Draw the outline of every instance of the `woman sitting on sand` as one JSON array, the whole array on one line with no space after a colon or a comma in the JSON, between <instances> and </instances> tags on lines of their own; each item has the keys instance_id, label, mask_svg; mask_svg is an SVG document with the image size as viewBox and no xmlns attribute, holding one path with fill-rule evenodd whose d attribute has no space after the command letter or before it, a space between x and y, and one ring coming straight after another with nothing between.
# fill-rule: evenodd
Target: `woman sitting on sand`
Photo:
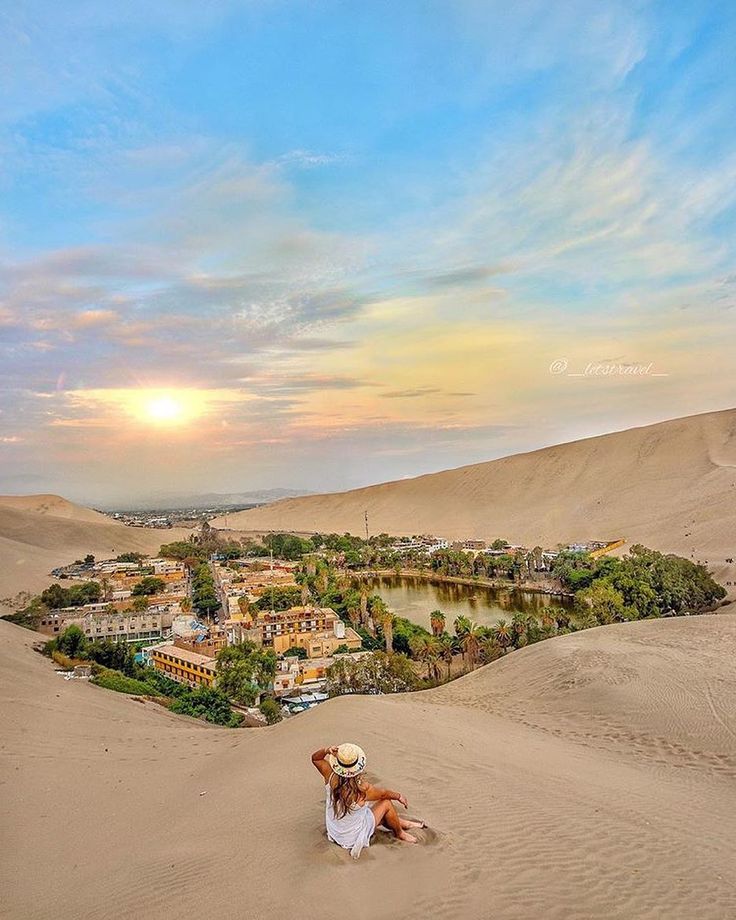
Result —
<instances>
[{"instance_id":1,"label":"woman sitting on sand","mask_svg":"<svg viewBox=\"0 0 736 920\"><path fill-rule=\"evenodd\" d=\"M377 788L360 777L366 766L366 755L360 747L350 742L318 750L312 756L312 762L324 777L326 798L326 826L328 839L344 848L349 849L353 858L358 858L362 849L370 845L370 839L378 826L383 825L392 831L397 839L409 843L417 843L416 838L406 831L411 828L424 827L423 823L400 818L393 804L397 800L407 809L408 803L402 794L386 789Z\"/></svg>"}]
</instances>

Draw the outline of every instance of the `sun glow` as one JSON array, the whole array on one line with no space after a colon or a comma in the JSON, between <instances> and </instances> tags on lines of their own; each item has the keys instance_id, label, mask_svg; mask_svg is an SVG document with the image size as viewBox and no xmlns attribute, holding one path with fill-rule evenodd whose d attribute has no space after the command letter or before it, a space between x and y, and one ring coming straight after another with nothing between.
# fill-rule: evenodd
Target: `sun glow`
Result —
<instances>
[{"instance_id":1,"label":"sun glow","mask_svg":"<svg viewBox=\"0 0 736 920\"><path fill-rule=\"evenodd\" d=\"M146 405L146 411L150 419L157 422L173 424L182 421L184 413L184 408L181 402L169 395L164 395L151 399Z\"/></svg>"},{"instance_id":2,"label":"sun glow","mask_svg":"<svg viewBox=\"0 0 736 920\"><path fill-rule=\"evenodd\" d=\"M202 392L192 389L183 389L175 392L155 390L142 390L128 396L128 406L134 416L149 425L159 427L182 427L201 415L205 408L205 400Z\"/></svg>"}]
</instances>

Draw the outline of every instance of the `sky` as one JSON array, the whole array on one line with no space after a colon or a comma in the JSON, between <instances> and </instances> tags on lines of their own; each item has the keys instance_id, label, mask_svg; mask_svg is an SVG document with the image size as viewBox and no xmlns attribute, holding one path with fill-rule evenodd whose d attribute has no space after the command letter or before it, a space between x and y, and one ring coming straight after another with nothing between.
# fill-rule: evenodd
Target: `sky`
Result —
<instances>
[{"instance_id":1,"label":"sky","mask_svg":"<svg viewBox=\"0 0 736 920\"><path fill-rule=\"evenodd\" d=\"M341 0L122 0L0 0L0 492L56 492L91 505L118 504L168 492L230 492L274 487L332 491L425 473L641 424L732 406L736 308L736 7L733 3L494 0Z\"/></svg>"}]
</instances>

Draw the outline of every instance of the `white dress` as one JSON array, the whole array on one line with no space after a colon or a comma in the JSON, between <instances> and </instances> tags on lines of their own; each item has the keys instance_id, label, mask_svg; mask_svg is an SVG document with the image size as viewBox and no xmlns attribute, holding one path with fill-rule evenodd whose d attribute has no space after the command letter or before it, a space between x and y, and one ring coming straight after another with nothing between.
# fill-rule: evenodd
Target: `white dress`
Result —
<instances>
[{"instance_id":1,"label":"white dress","mask_svg":"<svg viewBox=\"0 0 736 920\"><path fill-rule=\"evenodd\" d=\"M350 851L352 857L357 859L362 849L370 846L370 839L375 829L375 822L372 809L367 803L356 807L340 818L336 818L333 807L330 783L326 783L325 787L326 799L326 807L325 811L327 835L329 840Z\"/></svg>"}]
</instances>

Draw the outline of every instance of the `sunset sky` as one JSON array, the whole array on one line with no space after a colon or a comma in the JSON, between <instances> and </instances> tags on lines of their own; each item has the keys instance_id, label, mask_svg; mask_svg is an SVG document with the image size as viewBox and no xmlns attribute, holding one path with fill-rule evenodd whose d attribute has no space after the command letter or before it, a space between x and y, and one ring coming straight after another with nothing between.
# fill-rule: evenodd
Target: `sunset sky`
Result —
<instances>
[{"instance_id":1,"label":"sunset sky","mask_svg":"<svg viewBox=\"0 0 736 920\"><path fill-rule=\"evenodd\" d=\"M225 492L274 487L333 490L427 472L657 420L733 406L736 260L736 8L733 3L567 2L246 0L17 1L0 7L0 492L54 491L88 503L121 503L162 491Z\"/></svg>"}]
</instances>

